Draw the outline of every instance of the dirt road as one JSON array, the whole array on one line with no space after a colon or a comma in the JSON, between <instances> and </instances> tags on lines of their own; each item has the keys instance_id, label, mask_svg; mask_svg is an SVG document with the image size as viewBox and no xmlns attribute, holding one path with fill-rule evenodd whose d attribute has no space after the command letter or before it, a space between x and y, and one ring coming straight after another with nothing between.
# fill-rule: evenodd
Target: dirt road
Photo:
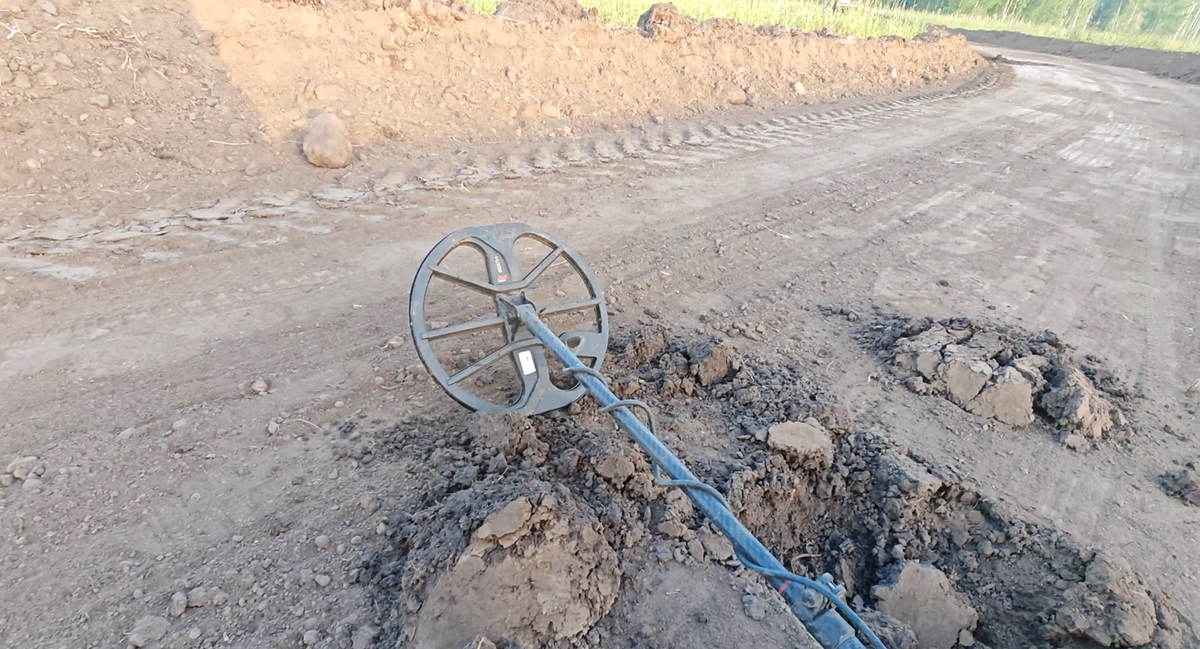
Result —
<instances>
[{"instance_id":1,"label":"dirt road","mask_svg":"<svg viewBox=\"0 0 1200 649\"><path fill-rule=\"evenodd\" d=\"M0 458L36 456L47 466L39 484L0 490L0 546L6 585L0 598L0 645L113 646L146 614L171 619L164 645L346 646L387 624L356 576L389 542L387 517L423 482L422 460L382 451L387 424L457 411L421 371L406 333L407 289L421 257L442 235L460 226L516 219L568 238L606 282L615 324L658 323L681 335L733 322L763 325L762 332L736 342L747 353L804 360L808 374L847 407L852 429L878 428L936 464L953 466L971 482L1090 545L1119 554L1191 619L1200 618L1200 512L1161 493L1158 474L1200 454L1195 404L1183 391L1200 377L1200 172L1200 89L1129 71L1006 51L1015 62L990 87L797 113L733 115L728 124L669 124L639 137L632 152L613 139L611 162L598 161L597 149L547 156L556 173L378 197L337 187L256 187L236 197L246 202L266 190L298 193L275 201L297 209L280 220L232 223L199 230L155 264L132 263L128 253L35 260L1 257ZM964 315L1053 330L1081 350L1098 356L1138 393L1134 435L1085 455L1068 449L1045 431L986 426L976 417L889 384L877 360L855 340L860 323L821 315L822 302L940 317ZM173 592L209 591L176 620L168 614ZM215 588L230 606L210 604Z\"/></svg>"}]
</instances>

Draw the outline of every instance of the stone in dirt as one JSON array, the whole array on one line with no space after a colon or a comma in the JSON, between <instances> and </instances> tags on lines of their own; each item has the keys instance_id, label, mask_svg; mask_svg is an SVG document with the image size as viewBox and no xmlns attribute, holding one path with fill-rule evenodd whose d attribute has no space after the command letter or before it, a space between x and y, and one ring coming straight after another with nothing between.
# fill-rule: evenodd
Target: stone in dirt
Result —
<instances>
[{"instance_id":1,"label":"stone in dirt","mask_svg":"<svg viewBox=\"0 0 1200 649\"><path fill-rule=\"evenodd\" d=\"M876 610L868 609L859 612L860 617L889 649L920 649L915 633L904 623Z\"/></svg>"},{"instance_id":2,"label":"stone in dirt","mask_svg":"<svg viewBox=\"0 0 1200 649\"><path fill-rule=\"evenodd\" d=\"M977 396L992 376L992 367L985 361L960 352L960 349L953 345L946 348L944 353L947 358L946 362L939 368L939 376L944 382L951 401L962 407L966 407L969 402Z\"/></svg>"},{"instance_id":3,"label":"stone in dirt","mask_svg":"<svg viewBox=\"0 0 1200 649\"><path fill-rule=\"evenodd\" d=\"M763 620L766 616L768 610L766 600L754 595L745 595L743 598L743 608L746 615L752 619L759 621Z\"/></svg>"},{"instance_id":4,"label":"stone in dirt","mask_svg":"<svg viewBox=\"0 0 1200 649\"><path fill-rule=\"evenodd\" d=\"M576 0L508 0L497 5L495 14L511 20L535 24L539 23L560 22L569 23L578 21L593 22L599 22L599 14L595 8L585 8Z\"/></svg>"},{"instance_id":5,"label":"stone in dirt","mask_svg":"<svg viewBox=\"0 0 1200 649\"><path fill-rule=\"evenodd\" d=\"M1049 388L1040 398L1039 405L1059 426L1074 430L1087 438L1099 439L1113 427L1112 411L1114 407L1108 400L1101 396L1092 383L1080 369L1075 367L1056 367L1050 371L1048 377Z\"/></svg>"},{"instance_id":6,"label":"stone in dirt","mask_svg":"<svg viewBox=\"0 0 1200 649\"><path fill-rule=\"evenodd\" d=\"M1200 506L1200 475L1191 463L1187 467L1164 474L1161 479L1162 487L1166 493L1175 497L1190 505Z\"/></svg>"},{"instance_id":7,"label":"stone in dirt","mask_svg":"<svg viewBox=\"0 0 1200 649\"><path fill-rule=\"evenodd\" d=\"M614 454L604 457L596 466L596 472L601 476L611 481L618 486L622 485L627 479L633 475L636 470L636 466L632 460L623 454Z\"/></svg>"},{"instance_id":8,"label":"stone in dirt","mask_svg":"<svg viewBox=\"0 0 1200 649\"><path fill-rule=\"evenodd\" d=\"M205 587L195 587L188 592L186 599L186 606L189 608L197 608L207 606L212 603L212 595Z\"/></svg>"},{"instance_id":9,"label":"stone in dirt","mask_svg":"<svg viewBox=\"0 0 1200 649\"><path fill-rule=\"evenodd\" d=\"M1090 447L1090 443L1089 439L1079 434L1071 433L1066 436L1063 440L1063 444L1068 448L1075 451L1087 451Z\"/></svg>"},{"instance_id":10,"label":"stone in dirt","mask_svg":"<svg viewBox=\"0 0 1200 649\"><path fill-rule=\"evenodd\" d=\"M957 343L962 337L951 334L945 327L937 325L913 337L901 339L896 345L894 363L899 369L919 374L929 381L938 380L938 369L943 362L942 351L946 346Z\"/></svg>"},{"instance_id":11,"label":"stone in dirt","mask_svg":"<svg viewBox=\"0 0 1200 649\"><path fill-rule=\"evenodd\" d=\"M475 538L483 540L494 540L502 546L507 548L517 542L528 530L525 526L533 514L533 506L527 498L522 497L510 503L500 510L488 517L482 525L475 531Z\"/></svg>"},{"instance_id":12,"label":"stone in dirt","mask_svg":"<svg viewBox=\"0 0 1200 649\"><path fill-rule=\"evenodd\" d=\"M487 414L480 413L474 416L472 431L475 443L481 448L500 451L507 456L524 456L527 462L539 466L546 461L550 446L538 438L534 426L527 417L513 413Z\"/></svg>"},{"instance_id":13,"label":"stone in dirt","mask_svg":"<svg viewBox=\"0 0 1200 649\"><path fill-rule=\"evenodd\" d=\"M668 43L674 43L696 31L696 21L680 12L672 3L655 3L641 15L637 22L637 26L642 35L657 41Z\"/></svg>"},{"instance_id":14,"label":"stone in dirt","mask_svg":"<svg viewBox=\"0 0 1200 649\"><path fill-rule=\"evenodd\" d=\"M1032 424L1035 420L1033 408L1033 387L1021 372L1011 367L1003 367L996 373L993 383L984 388L979 394L965 406L968 411L979 416L992 418L1015 427L1023 427Z\"/></svg>"},{"instance_id":15,"label":"stone in dirt","mask_svg":"<svg viewBox=\"0 0 1200 649\"><path fill-rule=\"evenodd\" d=\"M347 128L335 114L326 111L314 119L303 141L303 152L312 165L327 168L343 168L349 165L353 156L353 147Z\"/></svg>"},{"instance_id":16,"label":"stone in dirt","mask_svg":"<svg viewBox=\"0 0 1200 649\"><path fill-rule=\"evenodd\" d=\"M1064 640L1070 637L1088 638L1103 647L1140 647L1149 644L1155 635L1157 621L1155 604L1145 588L1136 578L1131 567L1119 558L1097 554L1087 567L1085 580L1065 590L1053 621L1042 632L1049 640Z\"/></svg>"},{"instance_id":17,"label":"stone in dirt","mask_svg":"<svg viewBox=\"0 0 1200 649\"><path fill-rule=\"evenodd\" d=\"M818 466L826 466L832 462L834 448L828 432L814 419L810 418L804 422L785 422L770 427L768 433L768 443L771 447L797 459L805 464L812 463Z\"/></svg>"},{"instance_id":18,"label":"stone in dirt","mask_svg":"<svg viewBox=\"0 0 1200 649\"><path fill-rule=\"evenodd\" d=\"M878 611L909 625L923 649L952 649L958 642L960 631L973 629L978 621L978 613L969 604L964 596L953 589L947 576L936 568L913 561L905 562L888 580L873 589L872 594L878 601L877 605Z\"/></svg>"},{"instance_id":19,"label":"stone in dirt","mask_svg":"<svg viewBox=\"0 0 1200 649\"><path fill-rule=\"evenodd\" d=\"M496 649L495 643L483 636L477 636L465 645L462 649Z\"/></svg>"},{"instance_id":20,"label":"stone in dirt","mask_svg":"<svg viewBox=\"0 0 1200 649\"><path fill-rule=\"evenodd\" d=\"M699 534L699 538L707 555L718 561L728 561L734 557L734 549L732 543L723 535L704 527Z\"/></svg>"},{"instance_id":21,"label":"stone in dirt","mask_svg":"<svg viewBox=\"0 0 1200 649\"><path fill-rule=\"evenodd\" d=\"M39 477L45 474L46 468L44 463L35 456L27 456L10 462L5 468L4 473L10 474L16 479L21 480L25 480Z\"/></svg>"},{"instance_id":22,"label":"stone in dirt","mask_svg":"<svg viewBox=\"0 0 1200 649\"><path fill-rule=\"evenodd\" d=\"M667 348L669 342L666 329L660 326L648 326L634 333L633 339L624 350L624 354L632 366L640 366L648 363L660 357Z\"/></svg>"},{"instance_id":23,"label":"stone in dirt","mask_svg":"<svg viewBox=\"0 0 1200 649\"><path fill-rule=\"evenodd\" d=\"M708 386L723 380L742 366L734 345L726 339L714 337L702 340L695 343L688 349L687 354L690 360L691 372L702 386Z\"/></svg>"},{"instance_id":24,"label":"stone in dirt","mask_svg":"<svg viewBox=\"0 0 1200 649\"><path fill-rule=\"evenodd\" d=\"M1040 393L1045 386L1046 382L1042 371L1050 364L1049 360L1042 356L1036 355L1032 355L1019 358L1013 361L1011 366L1022 374L1030 383L1034 393Z\"/></svg>"},{"instance_id":25,"label":"stone in dirt","mask_svg":"<svg viewBox=\"0 0 1200 649\"><path fill-rule=\"evenodd\" d=\"M138 620L127 638L130 645L138 648L145 647L163 638L166 634L170 627L170 622L165 618L157 616L147 616Z\"/></svg>"},{"instance_id":26,"label":"stone in dirt","mask_svg":"<svg viewBox=\"0 0 1200 649\"><path fill-rule=\"evenodd\" d=\"M501 638L521 646L546 646L579 637L610 611L620 586L620 569L617 555L599 530L599 522L588 507L577 505L568 491L561 489L543 495L526 519L524 504L506 506L501 512L513 506L514 514L492 530L521 538L517 543L505 548L493 534L476 535L451 568L436 581L417 616L412 646L418 649L460 649L478 635ZM513 530L513 522L524 518L520 528Z\"/></svg>"},{"instance_id":27,"label":"stone in dirt","mask_svg":"<svg viewBox=\"0 0 1200 649\"><path fill-rule=\"evenodd\" d=\"M181 617L188 607L188 595L182 592L177 592L173 594L169 608L169 615L176 618Z\"/></svg>"},{"instance_id":28,"label":"stone in dirt","mask_svg":"<svg viewBox=\"0 0 1200 649\"><path fill-rule=\"evenodd\" d=\"M373 625L367 625L357 628L351 637L351 649L368 649L374 645L376 639L381 633L380 628Z\"/></svg>"}]
</instances>

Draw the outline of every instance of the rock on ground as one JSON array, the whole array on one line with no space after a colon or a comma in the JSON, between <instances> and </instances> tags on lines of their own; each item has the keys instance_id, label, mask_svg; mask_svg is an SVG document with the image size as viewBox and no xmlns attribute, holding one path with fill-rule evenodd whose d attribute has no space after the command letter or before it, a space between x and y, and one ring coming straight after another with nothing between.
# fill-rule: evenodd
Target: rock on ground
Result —
<instances>
[{"instance_id":1,"label":"rock on ground","mask_svg":"<svg viewBox=\"0 0 1200 649\"><path fill-rule=\"evenodd\" d=\"M948 347L945 353L949 358L939 369L939 376L944 382L951 401L960 406L964 407L977 396L992 376L992 369L986 361L968 356L958 356Z\"/></svg>"},{"instance_id":2,"label":"rock on ground","mask_svg":"<svg viewBox=\"0 0 1200 649\"><path fill-rule=\"evenodd\" d=\"M782 452L806 465L827 466L832 462L834 450L832 441L827 431L815 419L811 418L804 422L784 422L770 427L768 433L768 444L773 448Z\"/></svg>"},{"instance_id":3,"label":"rock on ground","mask_svg":"<svg viewBox=\"0 0 1200 649\"><path fill-rule=\"evenodd\" d=\"M343 168L349 165L353 156L353 147L347 128L335 114L326 111L314 119L303 141L303 152L312 165L327 168Z\"/></svg>"},{"instance_id":4,"label":"rock on ground","mask_svg":"<svg viewBox=\"0 0 1200 649\"><path fill-rule=\"evenodd\" d=\"M631 342L626 346L624 353L630 365L635 366L640 366L660 357L667 348L669 342L666 329L660 326L649 326L638 331Z\"/></svg>"},{"instance_id":5,"label":"rock on ground","mask_svg":"<svg viewBox=\"0 0 1200 649\"><path fill-rule=\"evenodd\" d=\"M743 608L746 615L752 619L759 621L765 618L768 610L766 600L754 595L745 595L743 598Z\"/></svg>"},{"instance_id":6,"label":"rock on ground","mask_svg":"<svg viewBox=\"0 0 1200 649\"><path fill-rule=\"evenodd\" d=\"M1113 407L1109 401L1100 395L1091 382L1080 369L1074 367L1054 368L1049 377L1049 390L1040 398L1039 405L1060 426L1078 431L1081 434L1092 439L1099 439L1114 426L1111 414Z\"/></svg>"},{"instance_id":7,"label":"rock on ground","mask_svg":"<svg viewBox=\"0 0 1200 649\"><path fill-rule=\"evenodd\" d=\"M1104 647L1140 647L1149 644L1155 635L1157 621L1155 605L1144 586L1136 578L1131 567L1124 560L1098 553L1087 567L1085 581L1073 585L1062 593L1062 601L1053 620L1043 632L1048 638L1061 640L1071 637L1087 638Z\"/></svg>"},{"instance_id":8,"label":"rock on ground","mask_svg":"<svg viewBox=\"0 0 1200 649\"><path fill-rule=\"evenodd\" d=\"M478 635L505 639L521 646L541 646L574 638L585 632L612 608L621 582L617 554L598 530L598 522L587 507L578 506L564 489L552 494L543 494L536 506L525 498L514 501L486 520L452 568L437 580L418 615L413 646L419 649L460 649Z\"/></svg>"},{"instance_id":9,"label":"rock on ground","mask_svg":"<svg viewBox=\"0 0 1200 649\"><path fill-rule=\"evenodd\" d=\"M1033 403L1033 386L1020 371L1012 367L1003 367L996 373L993 383L985 388L965 406L968 411L983 417L988 417L1016 427L1028 426L1034 422Z\"/></svg>"},{"instance_id":10,"label":"rock on ground","mask_svg":"<svg viewBox=\"0 0 1200 649\"><path fill-rule=\"evenodd\" d=\"M163 638L166 634L170 627L170 622L165 618L157 616L147 616L138 620L128 636L128 644L138 648L145 647Z\"/></svg>"},{"instance_id":11,"label":"rock on ground","mask_svg":"<svg viewBox=\"0 0 1200 649\"><path fill-rule=\"evenodd\" d=\"M953 589L947 576L939 570L930 566L911 561L905 563L891 578L875 588L872 594L878 600L877 607L880 612L906 624L911 628L923 649L952 649L958 642L960 631L973 629L978 621L978 613L967 602L965 597Z\"/></svg>"},{"instance_id":12,"label":"rock on ground","mask_svg":"<svg viewBox=\"0 0 1200 649\"><path fill-rule=\"evenodd\" d=\"M1174 496L1190 505L1200 506L1200 475L1192 465L1187 467L1166 473L1161 480L1164 491L1170 495Z\"/></svg>"},{"instance_id":13,"label":"rock on ground","mask_svg":"<svg viewBox=\"0 0 1200 649\"><path fill-rule=\"evenodd\" d=\"M916 635L908 625L894 618L875 610L868 609L859 612L860 617L889 649L920 649Z\"/></svg>"},{"instance_id":14,"label":"rock on ground","mask_svg":"<svg viewBox=\"0 0 1200 649\"><path fill-rule=\"evenodd\" d=\"M691 372L702 386L708 386L721 381L740 368L741 364L735 347L732 342L722 338L709 338L698 342L689 347L687 354L690 360Z\"/></svg>"},{"instance_id":15,"label":"rock on ground","mask_svg":"<svg viewBox=\"0 0 1200 649\"><path fill-rule=\"evenodd\" d=\"M666 43L673 43L691 34L696 28L696 21L683 14L671 3L657 3L652 5L638 19L637 26L642 34L652 39Z\"/></svg>"},{"instance_id":16,"label":"rock on ground","mask_svg":"<svg viewBox=\"0 0 1200 649\"><path fill-rule=\"evenodd\" d=\"M495 541L502 547L510 547L529 531L527 524L533 513L533 507L529 499L522 497L513 501L497 512L491 515L475 532L475 538L486 541Z\"/></svg>"},{"instance_id":17,"label":"rock on ground","mask_svg":"<svg viewBox=\"0 0 1200 649\"><path fill-rule=\"evenodd\" d=\"M900 369L919 374L929 381L938 379L938 369L942 363L942 351L946 346L957 343L965 337L964 332L950 331L940 326L934 326L919 334L898 341L895 348L894 363Z\"/></svg>"}]
</instances>

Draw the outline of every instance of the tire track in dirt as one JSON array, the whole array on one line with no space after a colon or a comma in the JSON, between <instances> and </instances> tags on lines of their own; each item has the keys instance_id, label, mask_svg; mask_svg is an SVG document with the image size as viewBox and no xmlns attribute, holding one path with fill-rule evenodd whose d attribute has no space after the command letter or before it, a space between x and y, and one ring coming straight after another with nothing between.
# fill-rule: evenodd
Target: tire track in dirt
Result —
<instances>
[{"instance_id":1,"label":"tire track in dirt","mask_svg":"<svg viewBox=\"0 0 1200 649\"><path fill-rule=\"evenodd\" d=\"M190 241L193 245L174 246L155 260L170 264L217 249L275 247L289 240L288 232L314 237L326 236L372 205L393 207L408 202L416 190L445 190L483 187L504 179L530 178L581 167L600 174L643 172L654 167L673 168L682 165L717 164L765 150L804 142L822 132L842 133L876 127L888 121L921 115L939 102L986 92L1002 79L1000 70L990 65L983 73L955 87L816 112L778 115L724 123L704 122L652 129L643 134L623 133L602 138L592 137L560 143L546 142L511 149L463 154L466 163L439 162L396 169L375 181L374 193L327 188L314 192L307 209L292 209L291 218L243 218L239 212L201 223L187 216L161 220L149 237L143 236L144 229L128 231L137 238L133 245L162 236L164 241ZM114 276L131 250L129 244L107 243L124 235L119 231L102 230L69 235L70 250L53 240L55 263L29 261L18 257L0 257L0 267L55 280L74 282ZM18 253L47 249L46 241L31 234L7 241L8 247ZM274 205L250 202L239 209L250 212L268 210ZM338 192L351 198L321 202L320 196ZM418 202L437 205L440 198L421 197ZM136 260L150 259L145 251Z\"/></svg>"},{"instance_id":2,"label":"tire track in dirt","mask_svg":"<svg viewBox=\"0 0 1200 649\"><path fill-rule=\"evenodd\" d=\"M564 144L541 143L496 155L474 154L475 164L446 165L442 163L431 167L398 168L376 183L375 194L385 195L422 189L443 190L458 186L475 186L512 175L529 176L575 166L589 166L623 162L623 158L633 158L650 163L669 162L720 162L738 155L801 142L811 136L810 130L824 128L842 132L882 124L882 120L919 115L931 105L954 98L967 97L989 90L1000 80L1000 72L992 66L982 74L958 87L904 98L875 101L845 108L833 108L818 112L779 116L724 124L712 123L653 129L644 135L622 134L600 138L593 137ZM690 153L692 146L709 150L702 153ZM479 165L478 160L490 160L484 167Z\"/></svg>"}]
</instances>

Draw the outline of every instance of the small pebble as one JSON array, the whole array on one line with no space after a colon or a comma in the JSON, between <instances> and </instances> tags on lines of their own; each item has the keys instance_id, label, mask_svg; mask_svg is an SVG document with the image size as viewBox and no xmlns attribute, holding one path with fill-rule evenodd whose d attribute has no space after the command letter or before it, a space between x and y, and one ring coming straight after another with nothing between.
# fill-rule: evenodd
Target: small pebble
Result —
<instances>
[{"instance_id":1,"label":"small pebble","mask_svg":"<svg viewBox=\"0 0 1200 649\"><path fill-rule=\"evenodd\" d=\"M182 592L177 592L172 595L171 602L168 610L170 617L178 618L183 615L187 608L188 599L186 594Z\"/></svg>"},{"instance_id":2,"label":"small pebble","mask_svg":"<svg viewBox=\"0 0 1200 649\"><path fill-rule=\"evenodd\" d=\"M320 535L315 538L314 542L317 548L321 550L326 550L330 548L332 544L329 537L324 535Z\"/></svg>"},{"instance_id":3,"label":"small pebble","mask_svg":"<svg viewBox=\"0 0 1200 649\"><path fill-rule=\"evenodd\" d=\"M331 577L327 575L319 574L314 577L314 580L318 586L323 587L328 586L331 582Z\"/></svg>"},{"instance_id":4,"label":"small pebble","mask_svg":"<svg viewBox=\"0 0 1200 649\"><path fill-rule=\"evenodd\" d=\"M752 595L745 595L743 598L744 613L752 619L760 621L766 617L767 609L766 601L759 597Z\"/></svg>"},{"instance_id":5,"label":"small pebble","mask_svg":"<svg viewBox=\"0 0 1200 649\"><path fill-rule=\"evenodd\" d=\"M320 639L320 633L315 630L309 630L304 633L303 639L304 644L311 646L316 644Z\"/></svg>"}]
</instances>

